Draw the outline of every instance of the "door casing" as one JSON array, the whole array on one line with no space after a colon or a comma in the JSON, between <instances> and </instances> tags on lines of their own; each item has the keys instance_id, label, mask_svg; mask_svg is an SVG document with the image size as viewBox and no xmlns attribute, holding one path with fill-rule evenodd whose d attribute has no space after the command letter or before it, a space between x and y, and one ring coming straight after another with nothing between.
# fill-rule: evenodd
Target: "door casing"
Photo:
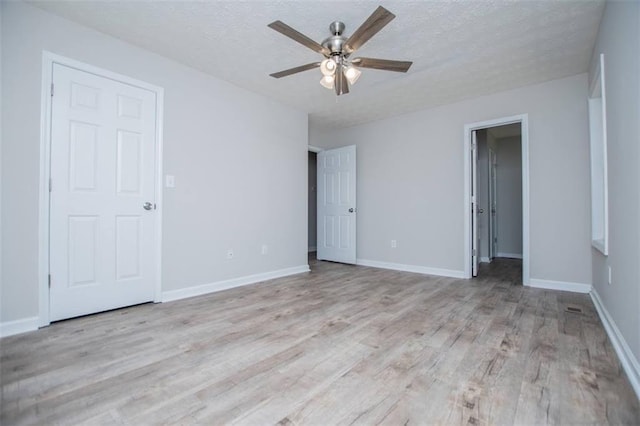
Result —
<instances>
[{"instance_id":1,"label":"door casing","mask_svg":"<svg viewBox=\"0 0 640 426\"><path fill-rule=\"evenodd\" d=\"M472 237L471 195L471 179L472 175L471 164L472 159L471 144L471 131L515 123L521 123L522 169L523 237L523 285L528 286L530 281L530 228L529 207L530 203L529 196L529 151L528 128L528 114L522 114L480 122L464 124L464 154L464 198L463 202L464 216L464 275L466 279L472 277L472 246L471 241Z\"/></svg>"},{"instance_id":2,"label":"door casing","mask_svg":"<svg viewBox=\"0 0 640 426\"><path fill-rule=\"evenodd\" d=\"M164 89L160 87L53 53L43 50L42 64L40 141L39 218L38 241L38 272L39 302L38 327L50 325L49 304L49 221L50 213L49 188L51 149L50 151L52 99L51 92L52 88L53 64L55 63L148 90L156 94L156 145L155 172L156 191L155 198L157 207L156 211L157 219L155 229L156 244L154 248L155 268L156 277L154 302L161 302L161 297L162 213L162 207L163 121Z\"/></svg>"},{"instance_id":3,"label":"door casing","mask_svg":"<svg viewBox=\"0 0 640 426\"><path fill-rule=\"evenodd\" d=\"M489 218L489 256L490 262L496 256L497 238L497 185L496 178L497 180L496 171L496 154L493 149L489 149L489 169L488 173L489 177L489 204L488 208Z\"/></svg>"},{"instance_id":4,"label":"door casing","mask_svg":"<svg viewBox=\"0 0 640 426\"><path fill-rule=\"evenodd\" d=\"M480 258L479 247L478 220L478 189L477 180L478 158L478 153L477 130L471 130L471 171L472 175L471 190L471 209L472 241L471 245L472 251L472 276L476 277L478 273L479 263Z\"/></svg>"}]
</instances>

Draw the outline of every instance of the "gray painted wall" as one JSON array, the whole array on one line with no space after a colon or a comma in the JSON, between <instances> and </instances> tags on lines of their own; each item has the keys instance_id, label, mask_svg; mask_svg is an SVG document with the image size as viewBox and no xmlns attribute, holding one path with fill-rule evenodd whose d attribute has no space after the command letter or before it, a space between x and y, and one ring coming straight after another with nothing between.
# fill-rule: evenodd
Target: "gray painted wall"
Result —
<instances>
[{"instance_id":1,"label":"gray painted wall","mask_svg":"<svg viewBox=\"0 0 640 426\"><path fill-rule=\"evenodd\" d=\"M0 322L38 316L38 202L40 143L41 66L43 49L157 85L165 88L164 171L176 176L176 189L164 189L162 272L163 291L178 289L307 264L307 164L308 136L307 115L172 61L20 2L1 2L2 14L2 180L2 299ZM225 258L227 248L234 248L235 256L231 262ZM261 255L261 244L269 245L268 255Z\"/></svg>"},{"instance_id":2,"label":"gray painted wall","mask_svg":"<svg viewBox=\"0 0 640 426\"><path fill-rule=\"evenodd\" d=\"M576 213L588 211L590 204L588 131L587 94L587 74L566 78L477 98L336 131L312 130L310 143L315 146L334 147L357 144L358 257L361 259L459 271L464 271L464 124L529 113L530 171L531 278L591 284L590 220L588 215ZM399 241L396 249L390 249L390 239Z\"/></svg>"},{"instance_id":3,"label":"gray painted wall","mask_svg":"<svg viewBox=\"0 0 640 426\"><path fill-rule=\"evenodd\" d=\"M635 356L636 366L640 356L640 266L640 145L640 2L607 2L591 64L591 79L600 54L605 54L605 83L607 116L609 223L609 256L605 257L595 249L591 250L593 265L593 284L603 303ZM612 271L612 284L608 284L608 266Z\"/></svg>"}]
</instances>

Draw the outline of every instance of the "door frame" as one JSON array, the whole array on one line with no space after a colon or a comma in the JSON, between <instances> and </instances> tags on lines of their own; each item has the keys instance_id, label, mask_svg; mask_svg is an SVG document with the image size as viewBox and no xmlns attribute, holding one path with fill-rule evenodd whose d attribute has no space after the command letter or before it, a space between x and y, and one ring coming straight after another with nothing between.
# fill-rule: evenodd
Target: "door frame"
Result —
<instances>
[{"instance_id":1,"label":"door frame","mask_svg":"<svg viewBox=\"0 0 640 426\"><path fill-rule=\"evenodd\" d=\"M472 220L470 207L471 203L471 131L515 123L521 123L522 173L522 192L523 214L522 220L523 226L523 285L529 286L530 280L530 213L529 174L529 145L528 114L523 114L466 124L464 126L464 200L463 204L464 214L464 278L471 278L472 273L471 266L471 232Z\"/></svg>"},{"instance_id":2,"label":"door frame","mask_svg":"<svg viewBox=\"0 0 640 426\"><path fill-rule=\"evenodd\" d=\"M471 155L470 159L471 177L470 197L472 218L471 225L471 273L472 277L476 277L478 274L480 259L479 231L478 220L478 196L477 192L478 188L478 139L477 130L470 130L471 140Z\"/></svg>"},{"instance_id":3,"label":"door frame","mask_svg":"<svg viewBox=\"0 0 640 426\"><path fill-rule=\"evenodd\" d=\"M489 260L491 261L495 258L497 241L497 190L496 192L497 184L496 179L497 179L495 167L496 165L496 152L490 148L488 149L489 165L488 175L489 177L489 203L488 207L489 215Z\"/></svg>"},{"instance_id":4,"label":"door frame","mask_svg":"<svg viewBox=\"0 0 640 426\"><path fill-rule=\"evenodd\" d=\"M50 325L49 286L49 238L50 198L49 185L51 152L52 98L51 94L53 79L53 65L58 64L92 74L151 91L156 94L156 132L155 149L156 155L154 169L156 214L154 258L155 286L153 302L161 302L162 285L162 198L163 130L164 89L160 87L69 58L43 50L42 61L40 138L39 218L38 241L38 277L39 299L38 327Z\"/></svg>"},{"instance_id":5,"label":"door frame","mask_svg":"<svg viewBox=\"0 0 640 426\"><path fill-rule=\"evenodd\" d=\"M308 144L307 149L307 153L312 152L317 154L324 150L324 148L319 147ZM306 255L308 256L309 253L308 248L309 250L308 231L309 227L308 212L307 213L307 242L306 246L307 248ZM315 225L317 230L317 219L318 208L316 202L316 223ZM309 197L308 188L308 184L307 187L307 201ZM316 251L317 249L317 235L316 236ZM308 156L307 159L306 164L308 168ZM316 192L316 199L317 197L317 191ZM308 201L307 203L307 209L308 207ZM308 175L308 169L307 172ZM316 188L317 189L317 185Z\"/></svg>"}]
</instances>

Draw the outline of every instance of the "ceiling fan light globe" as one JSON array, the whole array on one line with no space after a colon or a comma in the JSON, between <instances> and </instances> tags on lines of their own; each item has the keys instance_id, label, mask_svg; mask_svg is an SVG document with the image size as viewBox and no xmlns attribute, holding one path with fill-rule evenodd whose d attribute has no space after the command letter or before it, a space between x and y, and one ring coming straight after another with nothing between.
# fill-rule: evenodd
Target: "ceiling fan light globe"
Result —
<instances>
[{"instance_id":1,"label":"ceiling fan light globe","mask_svg":"<svg viewBox=\"0 0 640 426\"><path fill-rule=\"evenodd\" d=\"M344 70L344 74L347 79L352 86L359 78L362 73L361 72L361 71L351 65Z\"/></svg>"},{"instance_id":2,"label":"ceiling fan light globe","mask_svg":"<svg viewBox=\"0 0 640 426\"><path fill-rule=\"evenodd\" d=\"M331 90L334 88L334 77L330 75L329 76L326 75L320 80L320 84L324 87Z\"/></svg>"},{"instance_id":3,"label":"ceiling fan light globe","mask_svg":"<svg viewBox=\"0 0 640 426\"><path fill-rule=\"evenodd\" d=\"M335 73L337 65L336 64L332 59L326 59L321 62L320 68L321 72L324 76L333 76Z\"/></svg>"}]
</instances>

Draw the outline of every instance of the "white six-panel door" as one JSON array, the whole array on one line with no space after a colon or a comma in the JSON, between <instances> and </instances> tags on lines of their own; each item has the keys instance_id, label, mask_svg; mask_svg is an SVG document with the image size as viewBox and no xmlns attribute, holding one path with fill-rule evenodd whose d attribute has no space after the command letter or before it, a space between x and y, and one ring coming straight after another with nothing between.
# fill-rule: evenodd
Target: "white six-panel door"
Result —
<instances>
[{"instance_id":1,"label":"white six-panel door","mask_svg":"<svg viewBox=\"0 0 640 426\"><path fill-rule=\"evenodd\" d=\"M153 300L155 288L155 156L156 96L153 92L58 64L53 65L54 95L52 101L50 225L50 321L93 313Z\"/></svg>"},{"instance_id":2,"label":"white six-panel door","mask_svg":"<svg viewBox=\"0 0 640 426\"><path fill-rule=\"evenodd\" d=\"M351 145L346 147L318 152L317 158L318 211L317 220L317 259L326 260L352 264L356 264L356 147Z\"/></svg>"}]
</instances>

